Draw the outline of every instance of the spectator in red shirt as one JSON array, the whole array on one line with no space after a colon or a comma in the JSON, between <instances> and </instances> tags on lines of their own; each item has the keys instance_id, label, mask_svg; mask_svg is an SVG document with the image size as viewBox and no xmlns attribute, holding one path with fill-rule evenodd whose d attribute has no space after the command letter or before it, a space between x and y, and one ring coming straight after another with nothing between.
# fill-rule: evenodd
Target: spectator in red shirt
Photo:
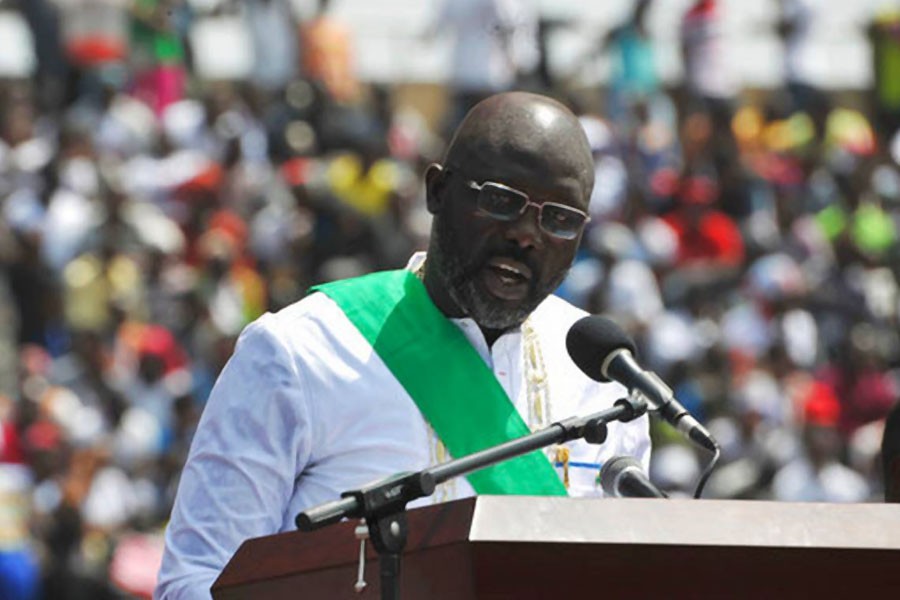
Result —
<instances>
[{"instance_id":1,"label":"spectator in red shirt","mask_svg":"<svg viewBox=\"0 0 900 600\"><path fill-rule=\"evenodd\" d=\"M693 175L686 178L680 183L677 192L678 205L674 211L664 217L665 222L676 232L678 240L676 263L676 267L735 267L741 264L744 258L744 246L741 235L736 223L728 216L713 206L719 192L717 184L711 178L701 175Z\"/></svg>"}]
</instances>

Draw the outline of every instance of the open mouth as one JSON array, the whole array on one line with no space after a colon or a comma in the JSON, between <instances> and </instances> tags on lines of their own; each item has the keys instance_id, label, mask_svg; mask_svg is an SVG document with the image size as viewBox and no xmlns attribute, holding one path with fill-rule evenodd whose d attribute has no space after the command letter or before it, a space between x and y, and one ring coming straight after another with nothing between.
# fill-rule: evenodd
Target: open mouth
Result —
<instances>
[{"instance_id":1,"label":"open mouth","mask_svg":"<svg viewBox=\"0 0 900 600\"><path fill-rule=\"evenodd\" d=\"M503 300L520 300L526 297L529 291L529 285L533 275L531 269L525 264L506 257L494 257L487 262L483 271L483 279L486 287L491 294Z\"/></svg>"}]
</instances>

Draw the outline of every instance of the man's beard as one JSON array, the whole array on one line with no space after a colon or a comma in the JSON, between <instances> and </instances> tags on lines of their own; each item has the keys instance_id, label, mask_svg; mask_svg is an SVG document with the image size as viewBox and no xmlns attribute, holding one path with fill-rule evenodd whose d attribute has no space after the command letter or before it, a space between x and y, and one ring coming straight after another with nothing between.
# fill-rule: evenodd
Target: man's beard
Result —
<instances>
[{"instance_id":1,"label":"man's beard","mask_svg":"<svg viewBox=\"0 0 900 600\"><path fill-rule=\"evenodd\" d=\"M544 285L540 285L540 275L542 267L535 265L515 245L504 249L485 249L465 264L461 260L460 245L453 229L446 224L444 219L437 218L432 232L433 242L428 259L434 268L432 272L436 274L452 299L461 310L483 328L502 331L520 326L545 298L557 288L567 274L565 270ZM481 270L491 256L506 256L527 264L532 270L532 278L529 282L529 291L524 299L512 306L486 293L477 286L475 280Z\"/></svg>"}]
</instances>

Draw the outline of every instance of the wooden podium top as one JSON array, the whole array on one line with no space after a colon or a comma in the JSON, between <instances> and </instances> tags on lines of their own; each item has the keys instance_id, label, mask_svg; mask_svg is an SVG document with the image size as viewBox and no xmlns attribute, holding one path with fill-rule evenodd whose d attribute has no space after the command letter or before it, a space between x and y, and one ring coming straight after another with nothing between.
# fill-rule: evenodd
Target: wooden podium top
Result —
<instances>
[{"instance_id":1,"label":"wooden podium top","mask_svg":"<svg viewBox=\"0 0 900 600\"><path fill-rule=\"evenodd\" d=\"M482 496L409 511L409 537L401 574L403 598L561 598L593 591L606 597L709 597L754 598L801 594L823 598L896 594L900 581L900 506L876 504L803 504L750 501L538 498L509 496ZM361 595L353 592L360 544L353 531L358 522L344 522L313 533L290 532L246 541L212 587L215 599L298 597L298 589L311 598L379 598L377 556L368 543L367 588Z\"/></svg>"}]
</instances>

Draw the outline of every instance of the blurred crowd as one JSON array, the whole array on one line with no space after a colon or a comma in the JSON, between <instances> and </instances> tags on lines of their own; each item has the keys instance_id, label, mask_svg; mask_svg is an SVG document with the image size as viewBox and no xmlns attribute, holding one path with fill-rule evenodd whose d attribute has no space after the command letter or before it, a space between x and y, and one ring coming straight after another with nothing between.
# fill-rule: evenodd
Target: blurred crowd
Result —
<instances>
[{"instance_id":1,"label":"blurred crowd","mask_svg":"<svg viewBox=\"0 0 900 600\"><path fill-rule=\"evenodd\" d=\"M868 30L875 78L871 89L845 93L820 88L809 74L803 39L822 2L786 0L780 4L786 83L777 90L744 90L723 47L720 2L692 1L680 24L684 78L674 84L661 79L646 19L655 3L637 0L625 21L598 34L580 63L556 73L546 61L546 24L525 0L450 0L442 5L427 35L455 35L442 118L430 120L420 105L400 102L391 87L358 79L353 31L322 1L301 12L289 0L7 0L0 3L0 17L14 15L29 29L37 66L32 76L0 79L0 597L17 599L146 597L155 580L165 523L194 427L213 383L245 324L300 298L311 284L404 265L413 251L425 247L430 226L421 178L425 165L440 158L446 135L476 100L502 89L529 89L558 97L579 112L595 156L597 182L591 202L592 220L572 272L557 293L591 312L608 313L635 335L643 362L672 386L681 402L705 422L723 446L722 461L707 485L706 497L841 502L880 501L882 490L879 455L884 417L898 398L900 355L900 2L874 14ZM672 494L690 494L707 460L656 424L651 478ZM612 68L602 87L579 85L571 73L602 57Z\"/></svg>"}]
</instances>

